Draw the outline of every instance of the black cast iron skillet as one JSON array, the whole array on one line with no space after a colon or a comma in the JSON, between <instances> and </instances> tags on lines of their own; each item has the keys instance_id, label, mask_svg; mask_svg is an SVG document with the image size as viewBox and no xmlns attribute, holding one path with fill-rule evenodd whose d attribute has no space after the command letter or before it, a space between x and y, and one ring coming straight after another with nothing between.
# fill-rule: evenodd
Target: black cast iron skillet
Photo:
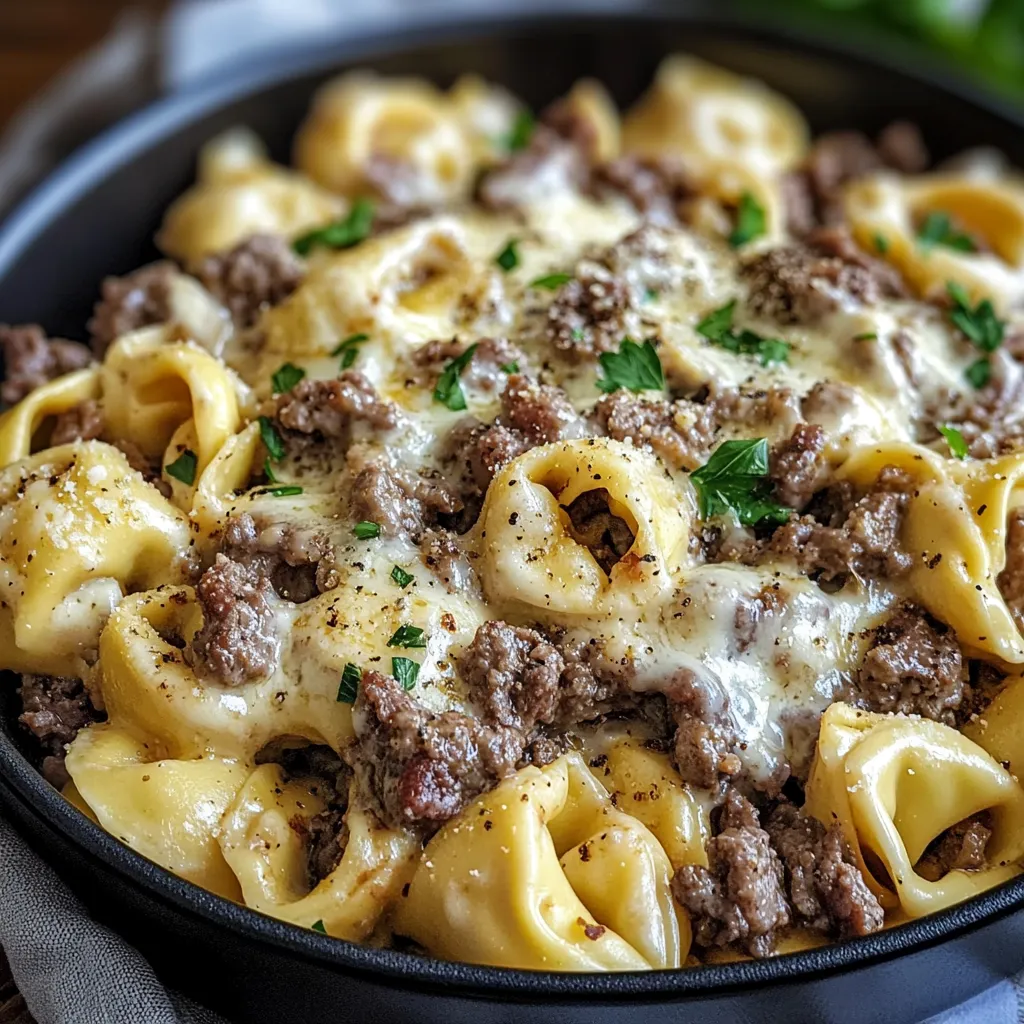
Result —
<instances>
[{"instance_id":1,"label":"black cast iron skillet","mask_svg":"<svg viewBox=\"0 0 1024 1024\"><path fill-rule=\"evenodd\" d=\"M1024 880L1014 881L950 910L864 939L762 961L647 974L576 975L497 970L351 945L275 921L208 894L136 855L71 808L35 774L19 750L12 686L0 689L0 807L30 843L63 875L96 914L139 946L165 981L239 1021L356 1022L367 1021L580 1024L625 1021L918 1021L973 994L1024 965ZM1024 166L1024 125L1020 117L920 69L908 74L893 60L842 52L770 28L742 25L705 6L582 16L561 11L445 24L427 21L270 62L215 84L159 103L102 136L46 182L0 230L0 322L40 322L53 334L80 338L102 275L129 271L155 256L151 240L167 204L191 183L199 145L221 130L243 122L257 131L282 161L315 87L341 68L366 64L387 73L421 73L444 83L470 69L507 85L537 107L563 92L581 75L606 81L621 104L637 98L665 53L687 50L761 79L795 99L818 131L847 125L873 132L897 116L918 120L938 158L972 145L995 144Z\"/></svg>"}]
</instances>

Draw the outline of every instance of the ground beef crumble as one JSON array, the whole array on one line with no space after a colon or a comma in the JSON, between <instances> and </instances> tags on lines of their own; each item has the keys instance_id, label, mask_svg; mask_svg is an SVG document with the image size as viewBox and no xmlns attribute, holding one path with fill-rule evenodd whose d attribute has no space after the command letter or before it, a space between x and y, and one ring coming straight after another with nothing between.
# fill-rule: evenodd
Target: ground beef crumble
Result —
<instances>
[{"instance_id":1,"label":"ground beef crumble","mask_svg":"<svg viewBox=\"0 0 1024 1024\"><path fill-rule=\"evenodd\" d=\"M916 872L929 880L936 881L952 870L974 871L981 870L988 866L986 850L993 833L991 815L987 812L980 812L953 825L933 841L915 867Z\"/></svg>"},{"instance_id":2,"label":"ground beef crumble","mask_svg":"<svg viewBox=\"0 0 1024 1024\"><path fill-rule=\"evenodd\" d=\"M12 326L0 323L0 352L3 358L3 374L0 383L0 402L8 406L16 404L37 388L62 375L86 367L93 359L88 347L72 341L48 338L40 326L35 324Z\"/></svg>"},{"instance_id":3,"label":"ground beef crumble","mask_svg":"<svg viewBox=\"0 0 1024 1024\"><path fill-rule=\"evenodd\" d=\"M214 563L200 578L196 591L203 614L203 624L186 650L185 657L199 675L226 686L238 686L268 677L277 665L279 646L272 603L275 596L270 578L257 565L246 565L218 554Z\"/></svg>"},{"instance_id":4,"label":"ground beef crumble","mask_svg":"<svg viewBox=\"0 0 1024 1024\"><path fill-rule=\"evenodd\" d=\"M126 276L105 278L101 287L101 298L94 308L93 315L88 324L92 348L98 359L102 358L106 350L115 339L126 333L148 326L166 322L171 317L170 288L178 269L169 261L159 261L143 267Z\"/></svg>"},{"instance_id":5,"label":"ground beef crumble","mask_svg":"<svg viewBox=\"0 0 1024 1024\"><path fill-rule=\"evenodd\" d=\"M709 866L685 865L678 869L672 881L673 895L690 915L694 944L706 948L738 944L754 957L768 956L773 951L776 931L790 924L790 915L785 896L783 867L765 832L760 826L756 810L736 789L729 789L723 806L717 833L708 843Z\"/></svg>"},{"instance_id":6,"label":"ground beef crumble","mask_svg":"<svg viewBox=\"0 0 1024 1024\"><path fill-rule=\"evenodd\" d=\"M103 414L98 402L92 399L88 399L55 417L49 441L50 446L56 446L77 441L92 440L100 437L103 432L105 424Z\"/></svg>"},{"instance_id":7,"label":"ground beef crumble","mask_svg":"<svg viewBox=\"0 0 1024 1024\"><path fill-rule=\"evenodd\" d=\"M485 392L497 393L503 390L510 374L526 369L526 357L522 350L504 338L485 338L474 341L475 349L469 362L460 376L460 383L464 387ZM417 348L410 357L414 368L428 370L428 375L423 385L433 389L445 366L468 349L468 344L454 338L448 341L432 340Z\"/></svg>"},{"instance_id":8,"label":"ground beef crumble","mask_svg":"<svg viewBox=\"0 0 1024 1024\"><path fill-rule=\"evenodd\" d=\"M18 721L36 740L41 757L41 772L50 784L60 789L70 780L64 765L66 748L83 728L106 717L92 705L87 689L81 680L67 677L30 674L26 673L21 677L18 693L23 707Z\"/></svg>"},{"instance_id":9,"label":"ground beef crumble","mask_svg":"<svg viewBox=\"0 0 1024 1024\"><path fill-rule=\"evenodd\" d=\"M289 391L279 395L276 401L276 419L285 430L332 439L349 437L351 425L355 422L363 422L375 430L386 430L396 427L399 421L399 413L395 404L381 398L367 377L358 371L346 369L335 379L304 378Z\"/></svg>"},{"instance_id":10,"label":"ground beef crumble","mask_svg":"<svg viewBox=\"0 0 1024 1024\"><path fill-rule=\"evenodd\" d=\"M918 605L906 604L873 632L873 644L858 671L855 694L857 705L876 712L914 714L953 725L955 712L965 697L966 668L960 647L952 629L936 620Z\"/></svg>"},{"instance_id":11,"label":"ground beef crumble","mask_svg":"<svg viewBox=\"0 0 1024 1024\"><path fill-rule=\"evenodd\" d=\"M1024 509L1017 509L1009 514L1006 530L1006 564L997 577L997 585L1002 596L1009 608L1019 629L1024 631Z\"/></svg>"},{"instance_id":12,"label":"ground beef crumble","mask_svg":"<svg viewBox=\"0 0 1024 1024\"><path fill-rule=\"evenodd\" d=\"M246 239L229 251L208 256L198 266L196 274L201 283L229 310L236 325L244 329L254 325L264 309L279 304L300 285L304 273L302 264L285 238L271 234L256 234Z\"/></svg>"}]
</instances>

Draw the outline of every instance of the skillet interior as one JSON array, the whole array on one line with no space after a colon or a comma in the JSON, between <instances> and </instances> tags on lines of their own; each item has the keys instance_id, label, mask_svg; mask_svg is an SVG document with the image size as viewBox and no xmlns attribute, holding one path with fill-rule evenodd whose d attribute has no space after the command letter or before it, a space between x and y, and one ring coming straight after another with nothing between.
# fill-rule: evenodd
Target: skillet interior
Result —
<instances>
[{"instance_id":1,"label":"skillet interior","mask_svg":"<svg viewBox=\"0 0 1024 1024\"><path fill-rule=\"evenodd\" d=\"M469 69L503 83L538 107L584 75L602 78L622 105L639 95L665 53L684 49L759 78L796 100L815 130L850 126L873 132L898 115L918 120L935 155L941 157L975 144L996 144L1024 166L1024 128L1012 116L923 76L915 77L866 57L851 56L762 29L738 28L695 12L665 16L649 9L624 16L537 15L515 19L405 29L286 58L151 108L96 141L45 184L8 222L0 236L0 320L43 323L51 334L80 338L102 275L130 270L156 256L150 240L166 205L192 181L197 148L219 130L242 122L260 133L276 158L287 160L290 139L316 85L343 67L366 63L385 73L423 73L445 84ZM18 751L10 687L0 685L0 801L33 842L61 867L100 914L138 943L175 984L224 1006L226 986L250 986L248 994L231 991L228 1006L247 1020L267 1005L269 972L286 974L277 987L294 993L287 1018L323 1021L324 992L335 998L368 972L404 998L424 1019L457 1019L460 1013L440 1000L423 1003L425 991L516 1001L545 1001L530 1016L577 1019L564 1005L573 1004L589 1020L616 1013L623 1000L663 1003L686 997L744 997L744 1019L772 1019L782 1004L764 988L784 982L809 983L842 972L877 965L870 979L904 976L931 946L994 923L1011 921L1017 948L1024 948L1024 914L1024 880L1018 880L941 914L855 941L764 961L657 974L565 975L498 970L436 961L343 943L257 915L203 892L142 859L75 813L30 769ZM887 1001L883 1020L914 1019L963 997L1024 960L1003 938L958 981L962 961L948 955L949 972L940 972L916 992L913 1010ZM804 988L802 1006L818 1005L816 992L863 992L864 975L856 973L829 980L830 989ZM861 1011L850 1016L825 994L814 1019L867 1019ZM387 1020L386 1000L357 1013ZM701 1020L716 1020L717 1004L702 1003ZM232 975L224 957L244 959ZM185 935L195 946L188 951L175 942Z\"/></svg>"}]
</instances>

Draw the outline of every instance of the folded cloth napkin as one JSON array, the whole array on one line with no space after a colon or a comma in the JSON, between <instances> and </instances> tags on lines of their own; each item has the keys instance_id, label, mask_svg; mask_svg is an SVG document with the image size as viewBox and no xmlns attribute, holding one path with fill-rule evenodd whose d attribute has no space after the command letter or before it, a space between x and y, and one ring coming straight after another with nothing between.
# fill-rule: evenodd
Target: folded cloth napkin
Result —
<instances>
[{"instance_id":1,"label":"folded cloth napkin","mask_svg":"<svg viewBox=\"0 0 1024 1024\"><path fill-rule=\"evenodd\" d=\"M92 919L59 878L32 853L7 824L0 820L0 941L27 1004L39 1024L228 1024L220 1017L161 985L151 965L128 943ZM162 82L166 89L186 87L209 75L227 73L236 64L251 63L255 54L270 47L322 40L326 32L358 32L395 18L404 9L430 10L440 16L455 10L492 14L546 5L547 0L351 0L221 0L216 4L187 0L173 7L159 34L157 50L162 54ZM146 21L127 20L104 50L81 64L20 122L14 136L0 144L0 207L29 170L35 176L46 163L45 153L60 153L61 122L80 120L82 92L88 92L97 108L102 108L107 85L109 110L123 109L124 78L130 76L144 96L153 37ZM1024 972L1016 977L922 1024L1024 1024ZM622 6L623 0L561 0L586 8ZM223 40L231 40L230 58L226 57Z\"/></svg>"}]
</instances>

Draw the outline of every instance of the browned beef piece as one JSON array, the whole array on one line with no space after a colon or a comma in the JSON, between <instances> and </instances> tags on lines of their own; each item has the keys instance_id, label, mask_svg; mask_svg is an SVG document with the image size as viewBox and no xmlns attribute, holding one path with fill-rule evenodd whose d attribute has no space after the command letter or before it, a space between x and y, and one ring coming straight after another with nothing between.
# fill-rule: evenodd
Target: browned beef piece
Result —
<instances>
[{"instance_id":1,"label":"browned beef piece","mask_svg":"<svg viewBox=\"0 0 1024 1024\"><path fill-rule=\"evenodd\" d=\"M856 695L858 705L877 712L914 714L953 725L953 713L964 698L966 675L962 652L952 629L932 617L919 605L906 604L874 631L872 648L868 652L858 673Z\"/></svg>"},{"instance_id":2,"label":"browned beef piece","mask_svg":"<svg viewBox=\"0 0 1024 1024\"><path fill-rule=\"evenodd\" d=\"M3 358L3 378L0 384L0 401L6 405L14 405L38 387L64 374L87 366L93 360L89 349L78 343L61 339L49 339L38 324L12 326L0 323L0 352Z\"/></svg>"},{"instance_id":3,"label":"browned beef piece","mask_svg":"<svg viewBox=\"0 0 1024 1024\"><path fill-rule=\"evenodd\" d=\"M197 585L197 594L203 614L203 625L194 637L185 657L201 676L227 686L239 686L268 676L276 666L279 650L272 604L274 591L269 577L256 566L248 566L218 554L213 566L204 572Z\"/></svg>"},{"instance_id":4,"label":"browned beef piece","mask_svg":"<svg viewBox=\"0 0 1024 1024\"><path fill-rule=\"evenodd\" d=\"M199 265L196 275L204 286L229 310L236 325L241 328L253 327L264 309L279 304L299 286L303 277L303 265L285 238L272 234L256 234L246 239L227 252L207 256Z\"/></svg>"},{"instance_id":5,"label":"browned beef piece","mask_svg":"<svg viewBox=\"0 0 1024 1024\"><path fill-rule=\"evenodd\" d=\"M790 917L785 898L783 868L769 841L768 834L760 827L756 811L735 789L730 789L723 807L718 833L708 843L709 868L687 864L677 870L672 882L673 895L690 915L695 944L705 948L739 944L753 957L769 956L774 948L776 930L789 925Z\"/></svg>"},{"instance_id":6,"label":"browned beef piece","mask_svg":"<svg viewBox=\"0 0 1024 1024\"><path fill-rule=\"evenodd\" d=\"M101 358L110 344L122 334L148 326L166 322L171 317L170 300L170 286L177 269L171 261L159 261L143 267L124 277L107 277L102 283L100 300L94 307L93 315L88 324L93 352Z\"/></svg>"},{"instance_id":7,"label":"browned beef piece","mask_svg":"<svg viewBox=\"0 0 1024 1024\"><path fill-rule=\"evenodd\" d=\"M801 421L800 404L795 392L785 387L749 392L730 389L711 393L703 403L681 398L675 401L634 394L621 389L599 399L591 413L594 428L599 434L650 448L672 467L692 470L703 465L718 441L720 432L727 422L752 429L783 424L795 426Z\"/></svg>"},{"instance_id":8,"label":"browned beef piece","mask_svg":"<svg viewBox=\"0 0 1024 1024\"><path fill-rule=\"evenodd\" d=\"M796 517L777 529L761 552L771 557L791 560L805 573L826 581L844 578L852 574L864 579L892 578L906 575L912 564L912 558L902 545L901 534L904 513L914 486L912 479L896 467L884 467L875 486L859 500L840 503L823 522L813 515Z\"/></svg>"},{"instance_id":9,"label":"browned beef piece","mask_svg":"<svg viewBox=\"0 0 1024 1024\"><path fill-rule=\"evenodd\" d=\"M481 719L451 711L435 715L406 692L394 678L369 670L362 676L353 716L355 731L353 765L378 801L384 821L394 827L419 827L428 833L459 812L464 805L514 772L527 743L521 731L512 727L486 725Z\"/></svg>"},{"instance_id":10,"label":"browned beef piece","mask_svg":"<svg viewBox=\"0 0 1024 1024\"><path fill-rule=\"evenodd\" d=\"M824 431L820 426L803 423L797 425L789 439L772 450L769 467L769 475L777 500L782 504L799 512L809 503L814 494L827 484L831 473L831 466L825 454L827 439Z\"/></svg>"},{"instance_id":11,"label":"browned beef piece","mask_svg":"<svg viewBox=\"0 0 1024 1024\"><path fill-rule=\"evenodd\" d=\"M567 506L562 506L572 522L577 538L589 549L597 562L605 573L610 573L615 564L627 553L636 538L627 521L611 513L609 505L610 495L606 489L600 488L583 493Z\"/></svg>"},{"instance_id":12,"label":"browned beef piece","mask_svg":"<svg viewBox=\"0 0 1024 1024\"><path fill-rule=\"evenodd\" d=\"M458 443L469 453L465 456L469 474L480 489L484 490L494 475L501 467L532 448L557 441L581 436L586 430L564 391L556 386L538 384L523 374L512 374L501 397L502 412L492 425L474 428L468 437L459 436Z\"/></svg>"},{"instance_id":13,"label":"browned beef piece","mask_svg":"<svg viewBox=\"0 0 1024 1024\"><path fill-rule=\"evenodd\" d=\"M884 163L891 168L905 174L918 174L926 170L930 162L930 157L919 128L915 124L905 121L896 121L889 124L877 137L876 144L879 155Z\"/></svg>"},{"instance_id":14,"label":"browned beef piece","mask_svg":"<svg viewBox=\"0 0 1024 1024\"><path fill-rule=\"evenodd\" d=\"M692 182L688 181L680 160L668 156L648 157L631 154L619 157L596 168L592 187L599 197L615 194L622 195L641 213L648 219L659 223L674 224L683 218L683 206L695 193Z\"/></svg>"},{"instance_id":15,"label":"browned beef piece","mask_svg":"<svg viewBox=\"0 0 1024 1024\"><path fill-rule=\"evenodd\" d=\"M246 511L230 517L224 529L222 553L232 560L257 569L270 578L277 595L296 603L302 603L338 585L338 576L334 561L334 551L323 529L297 526L291 523L274 521L266 517L255 518Z\"/></svg>"},{"instance_id":16,"label":"browned beef piece","mask_svg":"<svg viewBox=\"0 0 1024 1024\"><path fill-rule=\"evenodd\" d=\"M503 389L508 379L510 371L501 368L515 366L525 370L526 356L519 348L504 338L482 338L475 342L476 347L470 360L460 376L460 381L466 386L484 391L499 392ZM447 363L463 354L469 346L453 337L450 341L432 340L414 350L411 358L414 366L428 369L432 388Z\"/></svg>"},{"instance_id":17,"label":"browned beef piece","mask_svg":"<svg viewBox=\"0 0 1024 1024\"><path fill-rule=\"evenodd\" d=\"M395 404L381 398L366 376L356 370L345 370L334 380L305 378L289 391L278 396L276 416L283 428L305 434L317 434L327 438L343 438L348 436L352 422L361 421L378 430L394 428L400 420Z\"/></svg>"},{"instance_id":18,"label":"browned beef piece","mask_svg":"<svg viewBox=\"0 0 1024 1024\"><path fill-rule=\"evenodd\" d=\"M22 712L17 720L36 740L42 755L41 770L45 778L56 788L62 788L70 779L64 767L66 745L73 741L81 729L102 719L103 715L95 709L82 681L75 678L30 674L26 673L21 678L18 693L22 703Z\"/></svg>"},{"instance_id":19,"label":"browned beef piece","mask_svg":"<svg viewBox=\"0 0 1024 1024\"><path fill-rule=\"evenodd\" d=\"M805 241L773 249L755 257L744 266L742 273L749 286L748 306L753 313L783 324L813 323L837 309L842 302L872 305L887 297L898 297L904 294L904 288L897 272L890 266L859 251L842 228L818 229L808 235Z\"/></svg>"},{"instance_id":20,"label":"browned beef piece","mask_svg":"<svg viewBox=\"0 0 1024 1024\"><path fill-rule=\"evenodd\" d=\"M377 523L385 536L405 536L417 539L428 529L437 525L439 516L454 516L462 510L463 502L444 482L391 464L382 458L367 463L353 478L350 490L353 514L357 520Z\"/></svg>"},{"instance_id":21,"label":"browned beef piece","mask_svg":"<svg viewBox=\"0 0 1024 1024\"><path fill-rule=\"evenodd\" d=\"M877 899L868 887L837 822L827 829L816 819L804 815L791 804L780 804L768 818L765 828L785 870L785 884L795 922L837 938L864 935L882 929L884 913Z\"/></svg>"},{"instance_id":22,"label":"browned beef piece","mask_svg":"<svg viewBox=\"0 0 1024 1024\"><path fill-rule=\"evenodd\" d=\"M689 668L678 671L663 689L667 701L669 714L677 726L673 746L675 763L684 781L698 788L715 789L728 778L739 774L742 764L734 749L738 738L729 714L727 694L708 679L700 679Z\"/></svg>"},{"instance_id":23,"label":"browned beef piece","mask_svg":"<svg viewBox=\"0 0 1024 1024\"><path fill-rule=\"evenodd\" d=\"M479 626L473 640L459 659L460 673L485 719L491 723L528 732L539 722L552 722L555 717L559 694L559 680L566 663L558 649L537 631L524 627L511 626L500 620L491 620Z\"/></svg>"},{"instance_id":24,"label":"browned beef piece","mask_svg":"<svg viewBox=\"0 0 1024 1024\"><path fill-rule=\"evenodd\" d=\"M952 870L976 871L987 867L987 846L993 834L991 815L982 811L957 823L946 830L931 844L915 867L916 871L929 880L936 881Z\"/></svg>"},{"instance_id":25,"label":"browned beef piece","mask_svg":"<svg viewBox=\"0 0 1024 1024\"><path fill-rule=\"evenodd\" d=\"M1020 630L1024 631L1024 509L1017 509L1009 514L1006 529L1006 565L997 578L997 582L1001 595L1009 607Z\"/></svg>"},{"instance_id":26,"label":"browned beef piece","mask_svg":"<svg viewBox=\"0 0 1024 1024\"><path fill-rule=\"evenodd\" d=\"M635 298L627 282L599 262L583 259L577 266L574 276L560 288L547 310L547 334L554 348L578 358L583 357L592 358L601 353L618 350L624 337L630 333L626 317L634 309Z\"/></svg>"},{"instance_id":27,"label":"browned beef piece","mask_svg":"<svg viewBox=\"0 0 1024 1024\"><path fill-rule=\"evenodd\" d=\"M91 440L100 437L104 428L104 418L98 403L92 399L88 399L69 410L60 414L55 418L49 442L51 446L55 446L82 440Z\"/></svg>"}]
</instances>

